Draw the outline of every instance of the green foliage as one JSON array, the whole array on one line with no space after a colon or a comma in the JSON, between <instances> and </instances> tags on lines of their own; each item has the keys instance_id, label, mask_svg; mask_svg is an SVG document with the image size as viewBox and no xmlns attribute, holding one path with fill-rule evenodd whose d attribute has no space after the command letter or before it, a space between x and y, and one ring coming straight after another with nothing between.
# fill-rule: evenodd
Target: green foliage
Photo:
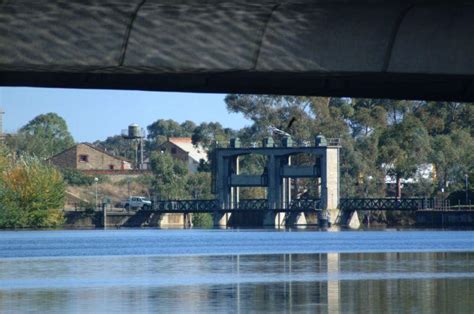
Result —
<instances>
[{"instance_id":1,"label":"green foliage","mask_svg":"<svg viewBox=\"0 0 474 314\"><path fill-rule=\"evenodd\" d=\"M67 184L75 186L82 186L86 185L91 186L94 182L94 177L73 169L68 169L66 168L61 170L64 179Z\"/></svg>"},{"instance_id":2,"label":"green foliage","mask_svg":"<svg viewBox=\"0 0 474 314\"><path fill-rule=\"evenodd\" d=\"M416 172L418 166L426 162L430 151L430 139L426 130L418 119L410 115L403 119L399 124L395 124L386 129L382 134L379 141L379 162L381 166L385 165L388 174L397 178L397 181L402 178L407 178L413 176Z\"/></svg>"},{"instance_id":3,"label":"green foliage","mask_svg":"<svg viewBox=\"0 0 474 314\"><path fill-rule=\"evenodd\" d=\"M193 227L200 228L212 228L213 226L213 219L211 214L209 213L194 213L192 217L193 225Z\"/></svg>"},{"instance_id":4,"label":"green foliage","mask_svg":"<svg viewBox=\"0 0 474 314\"><path fill-rule=\"evenodd\" d=\"M229 128L223 128L221 124L217 122L211 122L209 123L202 123L193 130L192 137L192 141L194 145L200 144L206 148L210 148L213 143L224 144L228 143L231 137L236 136L236 132Z\"/></svg>"},{"instance_id":5,"label":"green foliage","mask_svg":"<svg viewBox=\"0 0 474 314\"><path fill-rule=\"evenodd\" d=\"M394 176L398 181L412 177L419 166L425 163L435 164L437 175L434 183L421 181L415 186L405 186L405 195L418 195L422 193L432 193L436 186L451 190L461 187L465 173L472 173L474 165L474 137L474 108L473 104L394 100L384 99L361 99L232 94L227 96L225 100L229 111L243 114L247 118L253 121L252 125L238 131L243 145L250 145L269 135L267 126L273 126L291 134L296 142L312 140L315 135L323 134L327 137L338 137L342 139L343 147L341 151L341 196L346 197L357 196L376 197L385 195L385 187L384 178L386 174ZM255 160L241 165L241 173L253 173L258 172ZM273 137L278 141L278 134Z\"/></svg>"},{"instance_id":6,"label":"green foliage","mask_svg":"<svg viewBox=\"0 0 474 314\"><path fill-rule=\"evenodd\" d=\"M130 140L124 138L120 135L117 135L109 137L104 141L95 141L93 144L96 146L101 148L109 153L113 155L122 157L131 160L135 160L135 149L132 144Z\"/></svg>"},{"instance_id":7,"label":"green foliage","mask_svg":"<svg viewBox=\"0 0 474 314\"><path fill-rule=\"evenodd\" d=\"M214 197L211 192L211 175L207 172L189 173L186 164L179 160L175 159L170 155L166 153L156 153L152 155L151 166L154 175L153 188L158 199L159 200L188 199L213 199Z\"/></svg>"},{"instance_id":8,"label":"green foliage","mask_svg":"<svg viewBox=\"0 0 474 314\"><path fill-rule=\"evenodd\" d=\"M64 221L63 215L60 209L64 206L65 186L61 173L57 170L40 162L37 158L22 158L19 160L8 164L0 175L0 227L5 228L32 227L36 228L41 227L53 227L62 225Z\"/></svg>"},{"instance_id":9,"label":"green foliage","mask_svg":"<svg viewBox=\"0 0 474 314\"><path fill-rule=\"evenodd\" d=\"M139 184L147 186L151 186L154 180L154 177L151 175L141 175L131 180L131 182L135 182Z\"/></svg>"},{"instance_id":10,"label":"green foliage","mask_svg":"<svg viewBox=\"0 0 474 314\"><path fill-rule=\"evenodd\" d=\"M153 153L151 159L151 168L155 177L154 186L155 194L159 200L186 199L187 194L186 185L186 177L188 173L188 170L185 163L179 160L172 158L172 156L166 153Z\"/></svg>"},{"instance_id":11,"label":"green foliage","mask_svg":"<svg viewBox=\"0 0 474 314\"><path fill-rule=\"evenodd\" d=\"M102 183L109 182L110 180L108 176L99 174L93 175L89 175L74 169L70 169L64 168L60 170L63 176L64 180L68 185L77 186L89 186L95 183L95 178L98 178L99 182Z\"/></svg>"},{"instance_id":12,"label":"green foliage","mask_svg":"<svg viewBox=\"0 0 474 314\"><path fill-rule=\"evenodd\" d=\"M8 137L7 142L11 149L24 155L35 156L42 159L50 157L74 145L74 141L68 130L65 120L53 112L47 114L43 114L36 117L21 128L17 134Z\"/></svg>"},{"instance_id":13,"label":"green foliage","mask_svg":"<svg viewBox=\"0 0 474 314\"><path fill-rule=\"evenodd\" d=\"M188 198L199 199L212 199L214 198L211 192L211 177L210 173L200 172L196 173L189 173L186 178L186 189L188 193Z\"/></svg>"},{"instance_id":14,"label":"green foliage","mask_svg":"<svg viewBox=\"0 0 474 314\"><path fill-rule=\"evenodd\" d=\"M163 144L169 137L190 137L196 127L195 123L191 121L186 121L180 124L174 120L168 119L170 120L159 119L147 127L148 133L147 137L148 139L148 149L157 149L159 145Z\"/></svg>"}]
</instances>

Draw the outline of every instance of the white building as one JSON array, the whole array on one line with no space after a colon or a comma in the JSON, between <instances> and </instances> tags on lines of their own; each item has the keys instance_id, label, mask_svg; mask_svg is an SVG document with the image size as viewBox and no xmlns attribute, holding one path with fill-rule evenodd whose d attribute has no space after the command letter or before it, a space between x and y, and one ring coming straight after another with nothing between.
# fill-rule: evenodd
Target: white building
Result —
<instances>
[{"instance_id":1,"label":"white building","mask_svg":"<svg viewBox=\"0 0 474 314\"><path fill-rule=\"evenodd\" d=\"M189 137L172 137L167 141L160 146L161 151L169 153L175 158L183 161L187 163L189 171L194 173L197 172L198 167L201 159L207 162L208 159L207 152L200 144L196 146L192 144L192 139Z\"/></svg>"}]
</instances>

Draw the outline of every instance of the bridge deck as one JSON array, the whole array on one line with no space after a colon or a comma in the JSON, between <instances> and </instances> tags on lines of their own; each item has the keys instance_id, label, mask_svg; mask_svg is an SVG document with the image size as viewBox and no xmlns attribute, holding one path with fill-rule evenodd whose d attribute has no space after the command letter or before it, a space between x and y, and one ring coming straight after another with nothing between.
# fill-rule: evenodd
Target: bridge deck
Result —
<instances>
[{"instance_id":1,"label":"bridge deck","mask_svg":"<svg viewBox=\"0 0 474 314\"><path fill-rule=\"evenodd\" d=\"M243 200L229 208L222 207L217 200L180 200L160 201L156 202L151 210L166 213L176 213L221 212L260 212L264 211L283 212L298 212L321 211L320 201L319 199L305 200L299 200L291 202L289 206L269 207L267 201L263 199L255 199L251 200Z\"/></svg>"},{"instance_id":2,"label":"bridge deck","mask_svg":"<svg viewBox=\"0 0 474 314\"><path fill-rule=\"evenodd\" d=\"M215 212L259 212L263 211L284 212L316 212L322 210L321 199L303 199L293 200L291 203L278 206L269 206L267 200L263 199L252 199L250 200L242 200L238 203L228 208L221 206L217 200L171 200L155 202L151 211L166 213L202 213L206 212L210 213ZM413 211L431 208L432 200L421 198L407 198L403 199L383 198L345 198L340 200L340 209L344 211L367 210Z\"/></svg>"}]
</instances>

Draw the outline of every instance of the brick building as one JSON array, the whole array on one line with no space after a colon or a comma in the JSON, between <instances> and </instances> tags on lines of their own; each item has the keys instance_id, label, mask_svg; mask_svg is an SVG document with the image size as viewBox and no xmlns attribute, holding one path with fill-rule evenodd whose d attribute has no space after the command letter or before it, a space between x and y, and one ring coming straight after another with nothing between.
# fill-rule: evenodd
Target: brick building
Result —
<instances>
[{"instance_id":1,"label":"brick building","mask_svg":"<svg viewBox=\"0 0 474 314\"><path fill-rule=\"evenodd\" d=\"M201 159L207 162L207 152L201 145L193 146L191 137L171 137L164 143L160 147L161 151L169 153L175 158L184 161L188 166L189 172L197 172L198 165Z\"/></svg>"},{"instance_id":2,"label":"brick building","mask_svg":"<svg viewBox=\"0 0 474 314\"><path fill-rule=\"evenodd\" d=\"M130 170L132 169L131 164L128 160L111 154L87 143L80 143L68 149L49 158L48 161L51 164L61 168L67 168L84 171L91 170L105 170L109 171Z\"/></svg>"}]
</instances>

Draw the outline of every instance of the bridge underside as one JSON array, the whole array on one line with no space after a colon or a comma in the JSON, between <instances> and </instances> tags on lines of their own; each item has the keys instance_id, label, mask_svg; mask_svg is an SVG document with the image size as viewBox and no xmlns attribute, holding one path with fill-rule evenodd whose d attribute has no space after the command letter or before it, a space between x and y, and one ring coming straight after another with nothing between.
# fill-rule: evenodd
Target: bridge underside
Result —
<instances>
[{"instance_id":1,"label":"bridge underside","mask_svg":"<svg viewBox=\"0 0 474 314\"><path fill-rule=\"evenodd\" d=\"M166 91L262 93L366 97L413 98L474 101L474 22L474 5L468 1L422 1L362 0L355 2L340 0L219 0L202 1L180 0L59 0L49 1L0 1L0 85L158 90Z\"/></svg>"}]
</instances>

